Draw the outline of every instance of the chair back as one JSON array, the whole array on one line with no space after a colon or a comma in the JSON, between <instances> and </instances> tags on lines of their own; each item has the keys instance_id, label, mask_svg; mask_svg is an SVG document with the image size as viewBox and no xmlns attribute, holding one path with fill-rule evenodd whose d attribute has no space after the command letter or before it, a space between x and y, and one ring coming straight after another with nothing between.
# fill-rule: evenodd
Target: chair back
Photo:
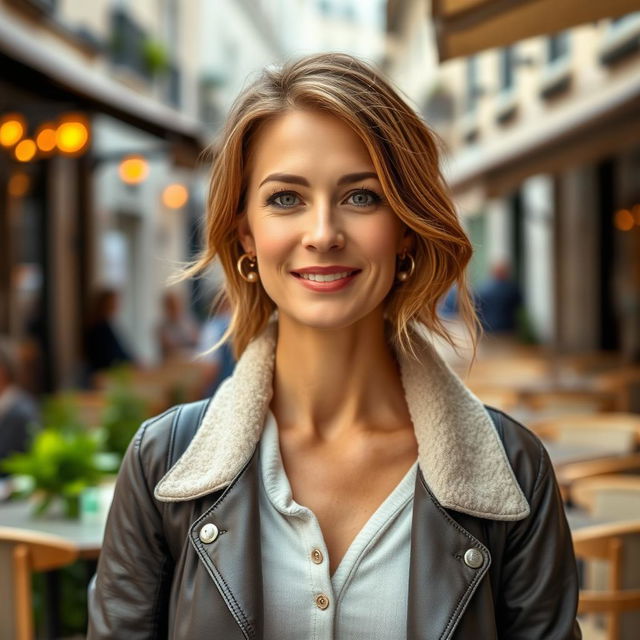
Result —
<instances>
[{"instance_id":1,"label":"chair back","mask_svg":"<svg viewBox=\"0 0 640 640\"><path fill-rule=\"evenodd\" d=\"M598 614L604 617L605 637L609 640L630 640L637 637L640 620L640 519L592 526L579 529L573 532L573 540L576 556L584 562L583 583L580 593L579 614ZM598 575L589 571L590 565L595 562L606 563L607 570L604 584L598 579Z\"/></svg>"},{"instance_id":2,"label":"chair back","mask_svg":"<svg viewBox=\"0 0 640 640\"><path fill-rule=\"evenodd\" d=\"M579 479L572 484L570 494L572 503L587 511L594 519L616 521L634 519L640 519L640 476L635 474L612 474Z\"/></svg>"},{"instance_id":3,"label":"chair back","mask_svg":"<svg viewBox=\"0 0 640 640\"><path fill-rule=\"evenodd\" d=\"M543 439L555 440L569 444L580 444L600 446L606 451L631 452L640 448L640 415L620 412L604 412L600 413L568 415L537 421L531 425L532 430Z\"/></svg>"},{"instance_id":4,"label":"chair back","mask_svg":"<svg viewBox=\"0 0 640 640\"><path fill-rule=\"evenodd\" d=\"M0 637L18 640L33 640L34 632L31 576L33 572L48 571L68 565L75 561L78 556L78 551L74 545L59 537L15 528L0 527Z\"/></svg>"}]
</instances>

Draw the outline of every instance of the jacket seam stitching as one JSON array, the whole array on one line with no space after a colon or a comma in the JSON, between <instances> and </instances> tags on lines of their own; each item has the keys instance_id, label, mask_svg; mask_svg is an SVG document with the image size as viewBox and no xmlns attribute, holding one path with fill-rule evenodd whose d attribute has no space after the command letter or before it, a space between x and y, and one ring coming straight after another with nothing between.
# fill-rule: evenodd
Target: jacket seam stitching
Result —
<instances>
[{"instance_id":1,"label":"jacket seam stitching","mask_svg":"<svg viewBox=\"0 0 640 640\"><path fill-rule=\"evenodd\" d=\"M481 578L483 578L488 568L487 566L484 571L476 573L466 590L459 600L454 610L448 620L447 625L441 636L441 638L445 639L449 637L452 630L452 626L456 620L459 617L468 603L469 599L468 595L475 587ZM462 607L462 612L460 610Z\"/></svg>"},{"instance_id":2,"label":"jacket seam stitching","mask_svg":"<svg viewBox=\"0 0 640 640\"><path fill-rule=\"evenodd\" d=\"M255 637L255 632L253 626L249 621L245 613L233 595L224 579L214 566L203 547L204 546L192 537L193 544L194 543L198 554L204 562L207 571L218 585L222 583L223 587L221 590L226 598L230 605L231 611L243 634L247 638Z\"/></svg>"},{"instance_id":3,"label":"jacket seam stitching","mask_svg":"<svg viewBox=\"0 0 640 640\"><path fill-rule=\"evenodd\" d=\"M469 599L468 594L473 591L480 579L482 579L488 570L491 559L489 549L473 536L454 520L438 502L432 494L421 476L420 481L425 488L430 499L436 507L446 519L448 523L471 541L475 548L478 544L487 554L487 564L484 570L476 573L464 593L458 601L456 607L449 617L445 628L441 636L441 640L446 640L450 635L452 628L455 628L454 624L459 617L461 607L463 611Z\"/></svg>"},{"instance_id":4,"label":"jacket seam stitching","mask_svg":"<svg viewBox=\"0 0 640 640\"><path fill-rule=\"evenodd\" d=\"M539 442L539 462L538 471L534 485L532 493L532 498L534 497L542 485L542 479L544 475L546 475L543 471L544 461L544 457L545 451L543 445Z\"/></svg>"},{"instance_id":5,"label":"jacket seam stitching","mask_svg":"<svg viewBox=\"0 0 640 640\"><path fill-rule=\"evenodd\" d=\"M165 469L165 473L167 472L171 465L173 459L173 455L177 430L177 426L182 412L182 406L179 406L175 414L172 422L170 439L166 463Z\"/></svg>"},{"instance_id":6,"label":"jacket seam stitching","mask_svg":"<svg viewBox=\"0 0 640 640\"><path fill-rule=\"evenodd\" d=\"M421 476L420 481L423 485L427 491L429 497L436 507L447 520L449 524L455 528L472 542L479 542L465 529L454 519L447 513L446 509L444 509L432 494L422 477Z\"/></svg>"},{"instance_id":7,"label":"jacket seam stitching","mask_svg":"<svg viewBox=\"0 0 640 640\"><path fill-rule=\"evenodd\" d=\"M151 426L165 417L172 412L176 411L177 407L173 406L166 410L162 413L152 418L145 420L142 425L142 431L145 431L148 426ZM138 439L141 440L142 433Z\"/></svg>"},{"instance_id":8,"label":"jacket seam stitching","mask_svg":"<svg viewBox=\"0 0 640 640\"><path fill-rule=\"evenodd\" d=\"M149 489L149 485L142 461L142 442L148 428L163 417L175 409L170 409L159 416L143 424L136 442L136 457L145 488L149 498L160 518L163 516L158 509L152 494ZM161 571L161 579L158 584L154 598L152 630L154 639L158 637L158 618L157 614L159 603L159 596L163 582L162 577L164 576L168 559L165 557L162 564Z\"/></svg>"},{"instance_id":9,"label":"jacket seam stitching","mask_svg":"<svg viewBox=\"0 0 640 640\"><path fill-rule=\"evenodd\" d=\"M204 564L207 571L218 585L220 580L224 586L221 590L231 605L231 610L243 633L248 638L255 637L255 631L246 614L233 595L222 575L216 569L201 543L195 537L191 537L193 543ZM233 487L235 486L246 470L254 456L252 455L243 468L237 475L233 482L226 488L223 495L191 525L191 530L199 526L199 524L210 516L224 500ZM213 573L211 572L210 564L213 569ZM219 577L219 581L215 578Z\"/></svg>"}]
</instances>

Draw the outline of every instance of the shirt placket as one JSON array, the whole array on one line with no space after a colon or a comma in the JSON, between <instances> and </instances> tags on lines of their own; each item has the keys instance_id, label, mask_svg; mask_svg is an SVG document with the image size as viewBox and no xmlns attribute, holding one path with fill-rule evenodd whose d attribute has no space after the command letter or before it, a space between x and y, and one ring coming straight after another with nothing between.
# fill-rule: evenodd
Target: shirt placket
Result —
<instances>
[{"instance_id":1,"label":"shirt placket","mask_svg":"<svg viewBox=\"0 0 640 640\"><path fill-rule=\"evenodd\" d=\"M310 578L309 604L311 613L313 634L314 640L333 640L334 634L337 600L334 594L330 576L329 556L319 523L315 515L310 510L306 509L303 525L300 530L303 548Z\"/></svg>"}]
</instances>

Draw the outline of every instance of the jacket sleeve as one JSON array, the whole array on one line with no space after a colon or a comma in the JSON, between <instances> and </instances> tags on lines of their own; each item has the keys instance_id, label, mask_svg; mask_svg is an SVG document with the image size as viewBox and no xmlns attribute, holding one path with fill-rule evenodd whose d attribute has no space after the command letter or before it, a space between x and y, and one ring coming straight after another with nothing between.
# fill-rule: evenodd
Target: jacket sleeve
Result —
<instances>
[{"instance_id":1,"label":"jacket sleeve","mask_svg":"<svg viewBox=\"0 0 640 640\"><path fill-rule=\"evenodd\" d=\"M172 570L172 560L163 535L162 516L153 497L153 485L148 479L161 471L152 467L161 465L161 460L144 460L144 443L153 420L142 425L125 454L116 485L114 496L107 523L96 575L89 589L89 615L88 640L119 639L136 640L166 637L167 602Z\"/></svg>"},{"instance_id":2,"label":"jacket sleeve","mask_svg":"<svg viewBox=\"0 0 640 640\"><path fill-rule=\"evenodd\" d=\"M510 640L574 640L582 637L576 618L579 584L570 531L566 520L563 504L549 457L543 446L539 444L540 460L535 483L529 499L531 511L528 517L512 525L507 539L502 572L501 589L498 595L500 628L498 637Z\"/></svg>"}]
</instances>

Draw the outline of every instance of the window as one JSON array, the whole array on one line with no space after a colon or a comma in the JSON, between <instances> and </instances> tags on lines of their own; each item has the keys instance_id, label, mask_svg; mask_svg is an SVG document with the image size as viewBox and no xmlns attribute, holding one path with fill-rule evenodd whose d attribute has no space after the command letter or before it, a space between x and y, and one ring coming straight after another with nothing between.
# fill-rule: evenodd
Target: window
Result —
<instances>
[{"instance_id":1,"label":"window","mask_svg":"<svg viewBox=\"0 0 640 640\"><path fill-rule=\"evenodd\" d=\"M478 78L479 74L478 56L472 56L467 58L466 71L466 111L469 112L475 111L477 107L478 99L480 95L480 91Z\"/></svg>"},{"instance_id":2,"label":"window","mask_svg":"<svg viewBox=\"0 0 640 640\"><path fill-rule=\"evenodd\" d=\"M566 30L552 35L547 38L547 62L550 64L567 57L569 53L569 34Z\"/></svg>"},{"instance_id":3,"label":"window","mask_svg":"<svg viewBox=\"0 0 640 640\"><path fill-rule=\"evenodd\" d=\"M510 90L514 87L515 54L513 46L507 46L502 49L500 53L499 63L500 67L500 91L505 92Z\"/></svg>"}]
</instances>

